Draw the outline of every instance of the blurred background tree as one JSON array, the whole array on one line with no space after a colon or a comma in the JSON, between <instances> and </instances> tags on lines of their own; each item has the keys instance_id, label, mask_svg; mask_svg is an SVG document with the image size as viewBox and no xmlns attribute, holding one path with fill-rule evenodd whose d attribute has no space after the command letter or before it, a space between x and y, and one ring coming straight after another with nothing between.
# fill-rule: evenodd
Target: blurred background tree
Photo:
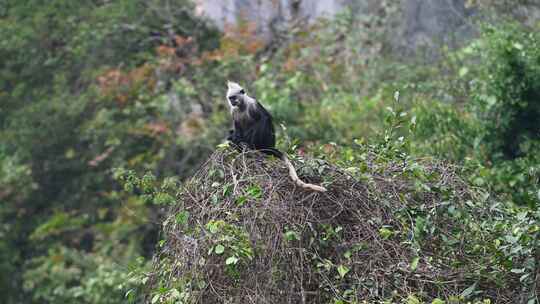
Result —
<instances>
[{"instance_id":1,"label":"blurred background tree","mask_svg":"<svg viewBox=\"0 0 540 304\"><path fill-rule=\"evenodd\" d=\"M167 95L172 85L188 93L190 88L176 82L179 74L188 73L193 57L204 50L215 48L219 42L219 33L193 15L193 7L188 1L94 1L80 2L57 0L53 1L9 1L3 5L0 29L3 37L0 48L0 119L2 146L0 154L3 204L0 210L2 226L2 295L7 302L94 303L120 303L125 292L117 288L118 284L128 284L125 278L128 265L140 256L150 257L157 238L157 208L151 208L145 203L118 193L119 188L112 180L111 167L127 166L162 174L188 175L194 164L203 160L197 150L211 150L213 145L205 145L203 125L197 111L197 103L175 102ZM186 150L188 138L177 138L176 133L181 126L198 137L199 143Z\"/></svg>"}]
</instances>

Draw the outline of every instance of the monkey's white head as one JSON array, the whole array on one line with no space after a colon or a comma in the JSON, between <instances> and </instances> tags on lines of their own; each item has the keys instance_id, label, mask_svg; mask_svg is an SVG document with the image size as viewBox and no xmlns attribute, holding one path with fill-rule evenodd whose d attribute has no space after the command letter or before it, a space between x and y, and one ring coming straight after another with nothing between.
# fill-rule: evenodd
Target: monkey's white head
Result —
<instances>
[{"instance_id":1,"label":"monkey's white head","mask_svg":"<svg viewBox=\"0 0 540 304\"><path fill-rule=\"evenodd\" d=\"M249 106L255 102L255 100L248 96L243 88L238 84L234 82L227 82L228 88L226 97L233 111L240 110L238 111L243 111Z\"/></svg>"}]
</instances>

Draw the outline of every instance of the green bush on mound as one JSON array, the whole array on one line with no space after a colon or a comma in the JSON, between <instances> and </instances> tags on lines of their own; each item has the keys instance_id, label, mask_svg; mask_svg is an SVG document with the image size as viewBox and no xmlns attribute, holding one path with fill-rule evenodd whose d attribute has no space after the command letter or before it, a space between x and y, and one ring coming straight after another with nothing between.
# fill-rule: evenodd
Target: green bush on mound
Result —
<instances>
[{"instance_id":1,"label":"green bush on mound","mask_svg":"<svg viewBox=\"0 0 540 304\"><path fill-rule=\"evenodd\" d=\"M215 152L196 174L182 186L163 223L163 240L154 261L153 271L146 281L149 289L146 300L153 303L362 303L413 301L448 301L458 303L490 298L493 303L508 303L519 298L519 275L507 270L495 252L498 232L481 224L487 219L500 216L501 211L490 204L488 194L468 186L456 173L456 168L448 164L425 161L382 161L377 154L366 152L364 159L354 170L339 168L322 160L294 158L293 162L303 180L327 186L328 193L309 192L298 188L290 181L286 168L280 160L267 157L257 152L239 153L230 149L223 149Z\"/></svg>"}]
</instances>

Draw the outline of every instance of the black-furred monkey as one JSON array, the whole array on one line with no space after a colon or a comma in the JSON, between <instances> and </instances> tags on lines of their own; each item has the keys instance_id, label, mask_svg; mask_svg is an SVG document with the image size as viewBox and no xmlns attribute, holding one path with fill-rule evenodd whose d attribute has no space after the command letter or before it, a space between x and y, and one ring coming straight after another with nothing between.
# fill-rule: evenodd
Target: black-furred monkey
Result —
<instances>
[{"instance_id":1,"label":"black-furred monkey","mask_svg":"<svg viewBox=\"0 0 540 304\"><path fill-rule=\"evenodd\" d=\"M247 95L244 89L236 83L232 82L228 82L227 100L228 100L233 120L233 127L227 139L240 147L245 144L248 148L258 150L267 154L276 156L284 161L288 168L290 177L296 185L305 189L322 192L328 191L323 187L303 182L298 177L295 169L285 153L283 153L275 148L275 137L274 128L271 115L259 102Z\"/></svg>"}]
</instances>

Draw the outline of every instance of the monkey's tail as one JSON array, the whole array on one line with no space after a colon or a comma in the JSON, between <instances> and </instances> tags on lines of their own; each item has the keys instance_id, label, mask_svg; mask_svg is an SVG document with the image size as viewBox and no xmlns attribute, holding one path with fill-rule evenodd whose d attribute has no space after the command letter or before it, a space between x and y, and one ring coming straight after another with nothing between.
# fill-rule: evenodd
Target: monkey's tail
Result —
<instances>
[{"instance_id":1,"label":"monkey's tail","mask_svg":"<svg viewBox=\"0 0 540 304\"><path fill-rule=\"evenodd\" d=\"M296 171L293 165L290 161L285 153L281 153L281 158L285 163L289 170L289 174L294 183L298 186L302 188L320 192L325 192L328 190L327 189L321 186L303 182L298 176Z\"/></svg>"}]
</instances>

